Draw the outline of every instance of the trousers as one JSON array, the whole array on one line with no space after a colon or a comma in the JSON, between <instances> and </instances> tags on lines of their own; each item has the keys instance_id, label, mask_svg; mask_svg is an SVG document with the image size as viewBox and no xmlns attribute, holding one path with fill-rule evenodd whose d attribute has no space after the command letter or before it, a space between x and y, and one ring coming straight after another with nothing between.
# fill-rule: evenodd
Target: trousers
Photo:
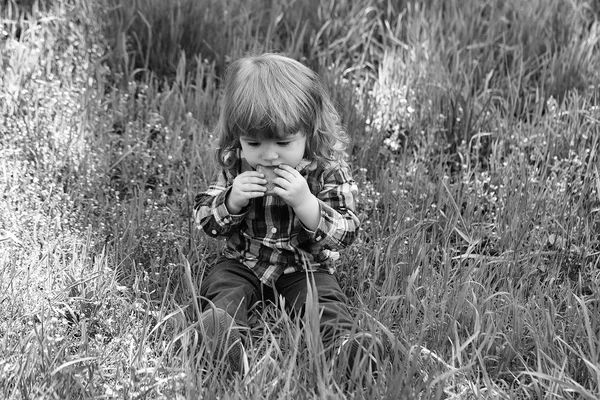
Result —
<instances>
[{"instance_id":1,"label":"trousers","mask_svg":"<svg viewBox=\"0 0 600 400\"><path fill-rule=\"evenodd\" d=\"M222 257L216 263L203 280L200 288L201 302L203 311L211 307L210 302L217 308L225 310L241 326L248 327L248 313L252 306L259 301L271 301L276 304L282 298L285 302L285 306L291 315L300 316L304 314L309 286L318 301L320 315L319 326L322 341L325 346L333 346L336 339L356 329L356 323L349 310L347 298L343 292L336 277L326 272L316 271L309 272L301 271L281 275L272 286L264 285L250 269L238 261Z\"/></svg>"}]
</instances>

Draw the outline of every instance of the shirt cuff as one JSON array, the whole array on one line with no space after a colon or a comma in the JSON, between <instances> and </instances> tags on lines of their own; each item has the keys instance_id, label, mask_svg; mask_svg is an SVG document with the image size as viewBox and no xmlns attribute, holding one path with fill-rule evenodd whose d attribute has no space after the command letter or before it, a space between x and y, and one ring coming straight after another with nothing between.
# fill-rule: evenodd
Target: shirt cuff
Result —
<instances>
[{"instance_id":1,"label":"shirt cuff","mask_svg":"<svg viewBox=\"0 0 600 400\"><path fill-rule=\"evenodd\" d=\"M239 214L231 214L228 210L225 203L226 198L232 187L229 187L228 189L222 192L216 197L214 201L213 214L215 221L218 225L224 227L236 224L243 220L249 208L242 209L242 212Z\"/></svg>"},{"instance_id":2,"label":"shirt cuff","mask_svg":"<svg viewBox=\"0 0 600 400\"><path fill-rule=\"evenodd\" d=\"M327 220L326 216L327 216L326 208L328 207L322 200L318 199L320 211L320 215L319 222L317 227L314 231L309 229L303 225L306 232L310 234L312 238L317 242L320 242L327 238L329 229L328 228L326 220Z\"/></svg>"}]
</instances>

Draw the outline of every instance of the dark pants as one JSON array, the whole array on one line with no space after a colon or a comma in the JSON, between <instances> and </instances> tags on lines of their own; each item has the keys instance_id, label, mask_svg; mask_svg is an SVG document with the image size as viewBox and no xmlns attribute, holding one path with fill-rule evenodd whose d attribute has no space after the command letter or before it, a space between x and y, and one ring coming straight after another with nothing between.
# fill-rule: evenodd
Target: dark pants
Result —
<instances>
[{"instance_id":1,"label":"dark pants","mask_svg":"<svg viewBox=\"0 0 600 400\"><path fill-rule=\"evenodd\" d=\"M314 282L313 292L318 300L320 315L320 328L322 340L325 346L333 345L336 339L356 328L356 322L352 317L347 305L348 302L335 276L325 272L298 272L282 275L272 287L262 284L252 271L238 261L222 258L213 267L201 283L200 294L203 298L203 310L210 307L207 300L213 303L215 307L225 310L240 326L248 326L248 311L256 302L268 300L276 303L280 296L284 299L286 308L294 315L303 315L308 292L308 285Z\"/></svg>"}]
</instances>

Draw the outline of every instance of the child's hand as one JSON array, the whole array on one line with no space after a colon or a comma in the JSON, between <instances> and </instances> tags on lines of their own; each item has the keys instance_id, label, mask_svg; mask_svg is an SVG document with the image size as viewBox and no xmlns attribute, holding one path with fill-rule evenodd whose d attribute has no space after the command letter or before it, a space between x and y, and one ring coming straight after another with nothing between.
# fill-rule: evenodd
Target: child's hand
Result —
<instances>
[{"instance_id":1,"label":"child's hand","mask_svg":"<svg viewBox=\"0 0 600 400\"><path fill-rule=\"evenodd\" d=\"M268 182L264 179L264 175L256 171L246 171L237 176L234 180L231 191L230 191L226 200L226 207L231 214L238 214L244 207L248 205L251 199L264 196L266 189L264 185Z\"/></svg>"},{"instance_id":2,"label":"child's hand","mask_svg":"<svg viewBox=\"0 0 600 400\"><path fill-rule=\"evenodd\" d=\"M313 195L310 191L308 184L304 177L295 169L285 164L281 164L274 171L278 177L273 180L276 186L273 190L274 193L279 196L290 206L294 209L309 200Z\"/></svg>"},{"instance_id":3,"label":"child's hand","mask_svg":"<svg viewBox=\"0 0 600 400\"><path fill-rule=\"evenodd\" d=\"M298 217L308 229L315 231L319 225L320 215L320 210L319 203L315 195L311 193L307 182L301 174L292 167L285 165L280 165L274 172L279 176L273 180L276 186L273 190L275 194L281 197L289 206L293 208Z\"/></svg>"}]
</instances>

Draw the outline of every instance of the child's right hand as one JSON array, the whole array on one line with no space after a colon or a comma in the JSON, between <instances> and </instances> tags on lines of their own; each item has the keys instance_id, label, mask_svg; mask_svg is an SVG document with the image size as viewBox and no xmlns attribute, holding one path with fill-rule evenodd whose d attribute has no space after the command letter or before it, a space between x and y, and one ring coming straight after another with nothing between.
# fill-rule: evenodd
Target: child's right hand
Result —
<instances>
[{"instance_id":1,"label":"child's right hand","mask_svg":"<svg viewBox=\"0 0 600 400\"><path fill-rule=\"evenodd\" d=\"M263 197L267 189L265 186L267 182L263 174L256 171L246 171L237 176L233 181L232 188L226 199L226 207L231 214L237 214L246 206L247 206L252 198Z\"/></svg>"}]
</instances>

